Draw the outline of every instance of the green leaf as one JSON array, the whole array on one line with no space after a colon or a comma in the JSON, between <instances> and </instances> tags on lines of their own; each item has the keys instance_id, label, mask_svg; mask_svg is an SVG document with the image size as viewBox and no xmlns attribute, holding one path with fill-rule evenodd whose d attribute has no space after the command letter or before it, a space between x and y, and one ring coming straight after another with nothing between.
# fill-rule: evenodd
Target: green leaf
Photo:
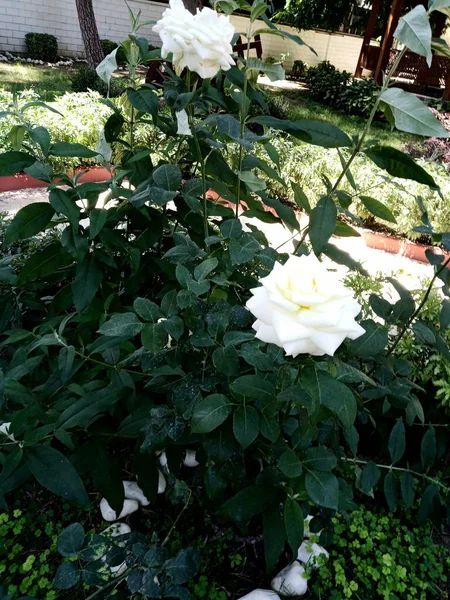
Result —
<instances>
[{"instance_id":1,"label":"green leaf","mask_svg":"<svg viewBox=\"0 0 450 600\"><path fill-rule=\"evenodd\" d=\"M97 332L106 336L118 336L130 338L139 334L142 330L144 326L139 320L136 314L129 312L127 313L116 313L112 315L110 319L103 324Z\"/></svg>"},{"instance_id":2,"label":"green leaf","mask_svg":"<svg viewBox=\"0 0 450 600\"><path fill-rule=\"evenodd\" d=\"M26 455L26 465L37 480L41 485L57 495L61 496L67 500L74 500L83 505L89 505L89 499L83 484L77 472L69 460L62 454L50 446L36 445L27 448Z\"/></svg>"},{"instance_id":3,"label":"green leaf","mask_svg":"<svg viewBox=\"0 0 450 600\"><path fill-rule=\"evenodd\" d=\"M216 268L219 262L217 258L213 257L205 260L197 266L195 267L194 272L194 276L197 281L201 281L207 278L210 273Z\"/></svg>"},{"instance_id":4,"label":"green leaf","mask_svg":"<svg viewBox=\"0 0 450 600\"><path fill-rule=\"evenodd\" d=\"M394 426L391 432L388 445L389 451L391 457L391 461L393 465L397 463L402 457L405 451L406 447L406 442L405 427L402 419L400 419Z\"/></svg>"},{"instance_id":5,"label":"green leaf","mask_svg":"<svg viewBox=\"0 0 450 600\"><path fill-rule=\"evenodd\" d=\"M310 447L305 453L302 463L306 470L311 470L310 469L318 471L330 471L337 466L337 460L332 451L324 447Z\"/></svg>"},{"instance_id":6,"label":"green leaf","mask_svg":"<svg viewBox=\"0 0 450 600\"><path fill-rule=\"evenodd\" d=\"M450 324L450 300L446 299L442 301L442 308L440 314L439 321L441 330L445 330Z\"/></svg>"},{"instance_id":7,"label":"green leaf","mask_svg":"<svg viewBox=\"0 0 450 600\"><path fill-rule=\"evenodd\" d=\"M134 300L133 307L136 313L145 321L152 322L156 322L162 317L162 313L160 307L156 304L148 299L139 297Z\"/></svg>"},{"instance_id":8,"label":"green leaf","mask_svg":"<svg viewBox=\"0 0 450 600\"><path fill-rule=\"evenodd\" d=\"M246 405L239 407L234 411L233 418L233 431L237 441L245 450L256 439L260 430L260 417L258 412L254 407Z\"/></svg>"},{"instance_id":9,"label":"green leaf","mask_svg":"<svg viewBox=\"0 0 450 600\"><path fill-rule=\"evenodd\" d=\"M11 151L0 154L0 176L11 176L24 171L24 169L30 167L36 160L33 156L19 151Z\"/></svg>"},{"instance_id":10,"label":"green leaf","mask_svg":"<svg viewBox=\"0 0 450 600\"><path fill-rule=\"evenodd\" d=\"M298 550L303 541L304 529L304 518L302 510L297 501L287 496L285 503L284 510L284 521L287 539L292 551L294 558L297 558Z\"/></svg>"},{"instance_id":11,"label":"green leaf","mask_svg":"<svg viewBox=\"0 0 450 600\"><path fill-rule=\"evenodd\" d=\"M400 21L394 33L394 37L404 44L408 48L415 53L425 57L429 68L431 66L432 58L431 43L432 33L428 16L424 6L418 5L403 16Z\"/></svg>"},{"instance_id":12,"label":"green leaf","mask_svg":"<svg viewBox=\"0 0 450 600\"><path fill-rule=\"evenodd\" d=\"M433 178L419 165L408 155L394 148L377 145L363 151L378 167L385 170L392 176L400 178L413 180L430 187L434 189L439 189Z\"/></svg>"},{"instance_id":13,"label":"green leaf","mask_svg":"<svg viewBox=\"0 0 450 600\"><path fill-rule=\"evenodd\" d=\"M418 341L422 344L434 344L436 341L436 337L430 328L421 321L417 321L412 325L412 329Z\"/></svg>"},{"instance_id":14,"label":"green leaf","mask_svg":"<svg viewBox=\"0 0 450 600\"><path fill-rule=\"evenodd\" d=\"M162 321L161 323L163 327L167 334L177 341L180 339L184 332L184 323L181 317L174 315Z\"/></svg>"},{"instance_id":15,"label":"green leaf","mask_svg":"<svg viewBox=\"0 0 450 600\"><path fill-rule=\"evenodd\" d=\"M309 200L300 185L291 181L291 186L294 192L294 200L298 207L305 211L309 215L312 209L310 205Z\"/></svg>"},{"instance_id":16,"label":"green leaf","mask_svg":"<svg viewBox=\"0 0 450 600\"><path fill-rule=\"evenodd\" d=\"M364 493L369 495L377 484L381 476L381 472L377 465L373 462L368 462L362 471L360 483L361 485L361 489Z\"/></svg>"},{"instance_id":17,"label":"green leaf","mask_svg":"<svg viewBox=\"0 0 450 600\"><path fill-rule=\"evenodd\" d=\"M238 375L240 371L240 365L239 356L234 346L230 345L224 347L219 347L212 353L212 360L214 365L218 372L230 377Z\"/></svg>"},{"instance_id":18,"label":"green leaf","mask_svg":"<svg viewBox=\"0 0 450 600\"><path fill-rule=\"evenodd\" d=\"M423 494L421 504L419 508L419 512L418 519L419 523L422 523L428 519L433 513L435 509L435 505L437 500L439 496L439 487L435 484L428 485Z\"/></svg>"},{"instance_id":19,"label":"green leaf","mask_svg":"<svg viewBox=\"0 0 450 600\"><path fill-rule=\"evenodd\" d=\"M198 401L194 408L191 424L192 433L208 433L214 430L224 422L232 411L232 406L225 395L219 394L212 394Z\"/></svg>"},{"instance_id":20,"label":"green leaf","mask_svg":"<svg viewBox=\"0 0 450 600\"><path fill-rule=\"evenodd\" d=\"M389 209L381 202L373 198L367 196L361 195L360 199L365 207L375 216L384 220L394 223L396 223L396 219Z\"/></svg>"},{"instance_id":21,"label":"green leaf","mask_svg":"<svg viewBox=\"0 0 450 600\"><path fill-rule=\"evenodd\" d=\"M283 551L286 539L286 534L284 521L280 512L279 503L275 502L265 510L263 514L263 527L264 549L267 570L268 574L274 570Z\"/></svg>"},{"instance_id":22,"label":"green leaf","mask_svg":"<svg viewBox=\"0 0 450 600\"><path fill-rule=\"evenodd\" d=\"M191 547L180 551L176 557L165 562L164 567L165 572L174 584L178 585L186 583L195 576L200 566L200 552L199 548Z\"/></svg>"},{"instance_id":23,"label":"green leaf","mask_svg":"<svg viewBox=\"0 0 450 600\"><path fill-rule=\"evenodd\" d=\"M67 216L73 227L77 228L79 223L80 215L80 209L67 192L60 188L51 189L49 196L50 203L56 212Z\"/></svg>"},{"instance_id":24,"label":"green leaf","mask_svg":"<svg viewBox=\"0 0 450 600\"><path fill-rule=\"evenodd\" d=\"M413 505L415 497L414 486L414 479L410 473L402 473L400 476L400 482L401 492L406 511Z\"/></svg>"},{"instance_id":25,"label":"green leaf","mask_svg":"<svg viewBox=\"0 0 450 600\"><path fill-rule=\"evenodd\" d=\"M278 467L283 473L287 477L291 479L299 477L302 473L302 465L296 453L292 450L288 448L281 456L278 462Z\"/></svg>"},{"instance_id":26,"label":"green leaf","mask_svg":"<svg viewBox=\"0 0 450 600\"><path fill-rule=\"evenodd\" d=\"M82 261L78 263L75 277L72 283L72 290L75 307L79 313L84 310L91 302L94 298L101 284L103 276L103 271L99 262L93 254L87 254Z\"/></svg>"},{"instance_id":27,"label":"green leaf","mask_svg":"<svg viewBox=\"0 0 450 600\"><path fill-rule=\"evenodd\" d=\"M428 472L433 465L435 461L437 452L437 448L436 435L434 427L430 426L423 436L421 446L421 460L423 469L425 473Z\"/></svg>"},{"instance_id":28,"label":"green leaf","mask_svg":"<svg viewBox=\"0 0 450 600\"><path fill-rule=\"evenodd\" d=\"M220 226L220 231L225 239L237 239L241 236L242 230L242 226L241 222L237 219L227 219L222 222Z\"/></svg>"},{"instance_id":29,"label":"green leaf","mask_svg":"<svg viewBox=\"0 0 450 600\"><path fill-rule=\"evenodd\" d=\"M366 358L378 355L384 351L388 342L388 332L386 328L379 326L372 320L369 320L358 323L367 331L362 336L349 343L349 350L354 354L361 357Z\"/></svg>"},{"instance_id":30,"label":"green leaf","mask_svg":"<svg viewBox=\"0 0 450 600\"><path fill-rule=\"evenodd\" d=\"M57 549L62 556L67 557L76 556L83 546L85 537L85 533L83 527L80 523L72 523L61 532L58 538Z\"/></svg>"},{"instance_id":31,"label":"green leaf","mask_svg":"<svg viewBox=\"0 0 450 600\"><path fill-rule=\"evenodd\" d=\"M90 212L89 219L89 238L94 239L103 228L106 222L108 217L108 210L103 208L99 209L95 208Z\"/></svg>"},{"instance_id":32,"label":"green leaf","mask_svg":"<svg viewBox=\"0 0 450 600\"><path fill-rule=\"evenodd\" d=\"M275 395L275 388L271 382L258 375L245 375L234 380L230 387L232 394L246 398L251 398L259 400L262 402L269 402L273 400Z\"/></svg>"},{"instance_id":33,"label":"green leaf","mask_svg":"<svg viewBox=\"0 0 450 600\"><path fill-rule=\"evenodd\" d=\"M182 175L180 169L175 165L169 164L165 164L155 169L153 173L153 178L158 187L168 191L176 191L180 188L182 180Z\"/></svg>"},{"instance_id":34,"label":"green leaf","mask_svg":"<svg viewBox=\"0 0 450 600\"><path fill-rule=\"evenodd\" d=\"M448 10L445 10L450 8L450 0L429 0L428 7L428 11L431 12L437 10L442 12L448 16L449 16Z\"/></svg>"},{"instance_id":35,"label":"green leaf","mask_svg":"<svg viewBox=\"0 0 450 600\"><path fill-rule=\"evenodd\" d=\"M23 207L18 211L6 230L4 240L6 245L10 245L13 242L20 240L29 238L39 233L44 230L51 220L55 212L52 206L46 202L36 202Z\"/></svg>"},{"instance_id":36,"label":"green leaf","mask_svg":"<svg viewBox=\"0 0 450 600\"><path fill-rule=\"evenodd\" d=\"M95 151L91 150L82 144L78 143L58 142L51 146L49 153L54 156L63 157L94 158L99 154Z\"/></svg>"},{"instance_id":37,"label":"green leaf","mask_svg":"<svg viewBox=\"0 0 450 600\"><path fill-rule=\"evenodd\" d=\"M240 491L234 496L228 500L220 507L219 512L220 516L238 522L248 523L252 516L262 513L273 501L277 491L276 486L260 485L252 485Z\"/></svg>"},{"instance_id":38,"label":"green leaf","mask_svg":"<svg viewBox=\"0 0 450 600\"><path fill-rule=\"evenodd\" d=\"M260 59L251 57L246 61L247 75L248 78L250 76L249 71L254 70L258 72L260 71L264 73L271 81L279 81L285 79L285 72L281 64L267 63Z\"/></svg>"},{"instance_id":39,"label":"green leaf","mask_svg":"<svg viewBox=\"0 0 450 600\"><path fill-rule=\"evenodd\" d=\"M62 347L59 353L58 360L58 368L60 376L62 383L66 383L70 378L72 373L73 363L75 356L75 350L73 346Z\"/></svg>"},{"instance_id":40,"label":"green leaf","mask_svg":"<svg viewBox=\"0 0 450 600\"><path fill-rule=\"evenodd\" d=\"M155 92L150 89L141 88L143 89L128 89L127 92L128 99L133 107L139 111L144 113L148 113L154 116L156 116L158 112L158 97Z\"/></svg>"},{"instance_id":41,"label":"green leaf","mask_svg":"<svg viewBox=\"0 0 450 600\"><path fill-rule=\"evenodd\" d=\"M71 562L64 562L59 566L57 571L53 582L54 586L58 589L69 589L75 586L78 582L80 578L80 572L75 563Z\"/></svg>"},{"instance_id":42,"label":"green leaf","mask_svg":"<svg viewBox=\"0 0 450 600\"><path fill-rule=\"evenodd\" d=\"M312 210L310 215L309 234L314 253L318 256L326 246L335 229L337 216L337 210L335 204L332 199L327 196L323 196Z\"/></svg>"},{"instance_id":43,"label":"green leaf","mask_svg":"<svg viewBox=\"0 0 450 600\"><path fill-rule=\"evenodd\" d=\"M383 92L380 97L382 102L390 108L394 117L396 126L399 130L427 137L449 137L450 133L446 130L434 116L424 103L415 95L398 88L390 88Z\"/></svg>"},{"instance_id":44,"label":"green leaf","mask_svg":"<svg viewBox=\"0 0 450 600\"><path fill-rule=\"evenodd\" d=\"M352 143L347 134L337 127L331 124L320 121L305 119L295 121L283 120L266 115L249 118L248 123L257 123L261 125L275 129L284 131L296 138L311 144L326 148L352 147Z\"/></svg>"},{"instance_id":45,"label":"green leaf","mask_svg":"<svg viewBox=\"0 0 450 600\"><path fill-rule=\"evenodd\" d=\"M100 79L106 83L109 86L112 74L118 67L116 57L117 52L119 48L115 48L112 52L107 55L103 60L96 68L96 72Z\"/></svg>"},{"instance_id":46,"label":"green leaf","mask_svg":"<svg viewBox=\"0 0 450 600\"><path fill-rule=\"evenodd\" d=\"M141 338L142 343L144 347L152 353L156 354L162 350L167 343L167 334L162 322L160 323L148 323L143 326Z\"/></svg>"},{"instance_id":47,"label":"green leaf","mask_svg":"<svg viewBox=\"0 0 450 600\"><path fill-rule=\"evenodd\" d=\"M261 248L260 244L251 233L244 232L238 239L234 238L230 240L229 249L231 259L231 263L233 266L250 262Z\"/></svg>"},{"instance_id":48,"label":"green leaf","mask_svg":"<svg viewBox=\"0 0 450 600\"><path fill-rule=\"evenodd\" d=\"M29 132L30 136L34 142L36 142L41 148L43 152L45 157L47 157L50 146L51 141L50 139L50 135L48 131L45 127L38 126L33 128Z\"/></svg>"},{"instance_id":49,"label":"green leaf","mask_svg":"<svg viewBox=\"0 0 450 600\"><path fill-rule=\"evenodd\" d=\"M390 511L393 512L396 510L398 502L399 490L399 483L398 479L393 471L389 471L386 475L384 481L384 491L385 495L388 505Z\"/></svg>"},{"instance_id":50,"label":"green leaf","mask_svg":"<svg viewBox=\"0 0 450 600\"><path fill-rule=\"evenodd\" d=\"M63 249L59 242L53 242L42 250L35 253L26 261L19 274L18 281L19 285L38 279L43 279L50 275L53 275L60 268L72 262L71 258Z\"/></svg>"},{"instance_id":51,"label":"green leaf","mask_svg":"<svg viewBox=\"0 0 450 600\"><path fill-rule=\"evenodd\" d=\"M318 471L307 472L305 479L306 490L311 500L318 505L327 508L337 510L339 501L339 483L337 477L328 472Z\"/></svg>"}]
</instances>

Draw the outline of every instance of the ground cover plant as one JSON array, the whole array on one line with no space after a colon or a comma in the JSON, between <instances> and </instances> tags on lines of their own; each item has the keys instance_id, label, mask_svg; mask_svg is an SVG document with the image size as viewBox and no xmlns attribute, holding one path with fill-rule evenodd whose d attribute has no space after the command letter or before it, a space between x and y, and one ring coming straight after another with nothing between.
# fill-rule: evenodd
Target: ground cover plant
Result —
<instances>
[{"instance_id":1,"label":"ground cover plant","mask_svg":"<svg viewBox=\"0 0 450 600\"><path fill-rule=\"evenodd\" d=\"M320 569L341 522L370 496L399 517L413 507L420 525L431 520L438 531L443 530L449 514L449 486L442 459L447 451L445 423L430 421L426 393L411 377L412 366L396 350L410 330L420 343L448 357L450 352L443 333L450 324L448 259L436 251L427 252L435 273L420 302L394 280L397 297L391 303L376 292L369 298L371 312L359 317L360 306L353 295L321 261L322 255L364 273L356 258L344 253L330 241L333 233L352 234L356 222L343 181L353 181L352 164L362 155L390 175L441 191L431 173L396 148L374 141L370 127L376 111L383 110L398 127L426 137L449 135L419 99L389 85L395 64L378 95L365 128L352 138L337 126L312 119L284 120L271 115L256 82L260 70L275 80L285 76L281 65L231 56L234 31L226 15L237 6L227 1L193 15L174 0L154 29L164 42L160 53L149 49L136 14L130 36L121 46L129 72L127 94L120 102L98 101L110 110L96 148L52 138L45 127L28 119L26 101L14 107L22 131L17 147L0 154L0 174L29 173L49 182L49 203L34 203L18 211L2 235L1 295L1 447L0 502L4 508L28 486L40 484L54 495L54 500L87 506L99 500L102 518L113 524L107 533L80 518L63 529L56 545L62 559L53 582L58 590L88 587L87 598L138 595L151 598L188 598L202 593L205 580L199 578L209 546L232 530L232 539L260 545L268 575L252 568L243 585L215 589L238 599L287 566L271 583L279 595L302 595L320 579L310 567L316 561L303 538L317 532ZM334 181L322 177L325 191L312 207L299 182L287 180L276 145L279 134L338 155L342 166ZM406 48L430 56L428 13L419 5L395 33ZM53 166L57 158L95 159L111 170L106 183L84 184ZM265 2L238 3L249 14L248 41L259 32L302 39L275 28L266 16ZM285 224L287 237L298 240L294 257L279 253L257 227L259 222ZM138 66L161 56L169 72L162 91L139 82ZM422 320L421 311L437 279L444 283L438 325ZM434 230L423 198L417 197L421 220L416 229L450 250L450 233ZM376 216L390 220L390 207L359 192L354 201ZM295 202L310 219L302 229L293 209L282 202L273 182L294 194ZM20 242L55 229L37 250L20 257ZM107 85L117 65L115 48L96 69ZM143 143L138 127L151 123L158 131L158 148ZM264 114L249 115L252 102L260 104ZM153 517L153 532L141 525L147 514ZM235 554L232 568L245 561ZM195 542L200 528L204 545Z\"/></svg>"},{"instance_id":2,"label":"ground cover plant","mask_svg":"<svg viewBox=\"0 0 450 600\"><path fill-rule=\"evenodd\" d=\"M71 89L70 75L73 70L54 67L43 67L33 66L22 63L12 63L2 62L0 65L0 86L3 90L11 92L32 89L35 93L39 93L43 100L49 102L62 95Z\"/></svg>"}]
</instances>

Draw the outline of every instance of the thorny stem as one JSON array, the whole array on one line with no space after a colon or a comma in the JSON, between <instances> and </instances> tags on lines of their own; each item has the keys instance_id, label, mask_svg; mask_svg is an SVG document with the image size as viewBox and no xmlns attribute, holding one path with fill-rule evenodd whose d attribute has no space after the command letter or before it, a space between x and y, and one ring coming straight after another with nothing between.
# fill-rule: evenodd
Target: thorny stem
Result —
<instances>
[{"instance_id":1,"label":"thorny stem","mask_svg":"<svg viewBox=\"0 0 450 600\"><path fill-rule=\"evenodd\" d=\"M248 82L247 71L244 69L244 82L242 94L242 100L240 108L240 134L241 138L244 136L245 130L246 107ZM240 177L242 169L243 159L243 147L241 143L239 148L238 167L237 194L236 210L235 212L236 220L239 216L240 195L241 187L241 181ZM247 40L246 61L248 61L250 53L250 46L252 37L251 24L246 33Z\"/></svg>"},{"instance_id":2,"label":"thorny stem","mask_svg":"<svg viewBox=\"0 0 450 600\"><path fill-rule=\"evenodd\" d=\"M391 355L406 332L414 320L419 314L424 306L433 288L434 283L437 278L441 272L445 269L450 262L450 256L436 271L433 276L428 286L423 298L421 302L417 308L405 324L389 350L388 349L387 356Z\"/></svg>"},{"instance_id":3,"label":"thorny stem","mask_svg":"<svg viewBox=\"0 0 450 600\"><path fill-rule=\"evenodd\" d=\"M392 465L385 465L377 463L376 462L376 466L383 469L408 473L415 476L424 478L428 481L437 485L445 490L450 491L450 488L438 480L427 475L407 468L396 467ZM369 461L365 461L360 459L345 458L340 459L346 462L367 465Z\"/></svg>"},{"instance_id":4,"label":"thorny stem","mask_svg":"<svg viewBox=\"0 0 450 600\"><path fill-rule=\"evenodd\" d=\"M398 67L407 50L406 45L398 55L392 67L386 75L381 89L376 99L365 127L352 153L335 183L330 193L334 193L337 189L342 180L346 175L351 165L363 146L366 137L370 130L373 121L381 101L381 95L385 92L389 85L391 79Z\"/></svg>"}]
</instances>

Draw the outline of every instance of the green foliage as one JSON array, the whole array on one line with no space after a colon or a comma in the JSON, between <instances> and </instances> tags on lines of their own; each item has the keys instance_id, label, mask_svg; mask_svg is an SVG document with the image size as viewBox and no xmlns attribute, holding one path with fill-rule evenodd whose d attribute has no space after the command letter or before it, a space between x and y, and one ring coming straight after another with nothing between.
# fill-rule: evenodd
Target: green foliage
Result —
<instances>
[{"instance_id":1,"label":"green foliage","mask_svg":"<svg viewBox=\"0 0 450 600\"><path fill-rule=\"evenodd\" d=\"M348 85L343 88L340 97L336 103L338 108L344 112L351 115L359 115L367 118L372 110L379 87L376 82L371 79L352 79Z\"/></svg>"},{"instance_id":2,"label":"green foliage","mask_svg":"<svg viewBox=\"0 0 450 600\"><path fill-rule=\"evenodd\" d=\"M350 80L350 73L345 71L341 72L333 65L328 61L323 61L315 67L310 67L306 73L305 82L309 90L309 93L312 99L332 106L337 106L341 98L343 92Z\"/></svg>"},{"instance_id":3,"label":"green foliage","mask_svg":"<svg viewBox=\"0 0 450 600\"><path fill-rule=\"evenodd\" d=\"M100 493L115 508L122 507L124 474L135 474L156 515L162 510L158 502L160 454L164 449L168 463L164 507L194 508L245 529L251 522L264 532L264 552L269 570L274 568L283 552L294 553L302 538L302 517L312 511L324 521L355 508L354 491L376 496L393 511L411 506L421 481L419 520L443 521L448 510L448 486L436 476L438 435L434 427L424 428L419 458L414 456L413 431L425 421L422 391L410 377L411 370L396 350L407 330L435 352L450 353L442 333L450 323L445 309L438 328L423 322L415 297L394 281L396 295L391 301L377 295L359 323L365 334L341 344L334 356L287 355L280 342L266 343L257 338L246 303L259 280L288 258L268 243L259 222L284 225L287 238L301 234L296 253L332 256L338 263L361 269L356 258L339 251L330 240L333 234L356 234L346 222L360 223L349 207L354 200L372 214L391 219L390 208L372 198L355 179L351 167L361 154L372 170L428 186L436 194L437 183L422 167L396 149L366 140L368 127L354 140L337 126L313 119L288 120L271 115L256 82L257 70L282 77L282 69L245 59L212 81L199 81L192 72L178 75L169 69L162 91L140 83L136 73L150 59L147 41L134 35L140 26L133 17L133 34L120 46L130 74L126 93L116 103L95 96L106 115L98 146L50 135L41 121L32 121L28 109L53 110L57 107L14 102L6 118L14 117L9 149L0 156L2 172L43 173L49 183L49 206L25 206L10 222L2 240L1 381L1 420L11 424L1 440L0 504L6 506L12 492L35 480L53 494L84 506L90 500L87 491ZM171 531L160 545L134 532L123 540L99 540L101 555L95 552L96 539L74 523L60 537L59 550L67 558L58 569L54 585L65 590L81 583L102 586L110 568L126 563L125 579L131 594L185 598L200 564L196 547L182 548L174 558L165 550ZM341 165L334 182L323 176L313 203L291 177L277 145L280 140L289 147L318 147L327 161L336 154ZM61 159L97 160L109 168L109 181L89 185L55 167ZM450 250L450 233L434 229L421 198L417 199L422 221L418 231ZM13 249L48 229L59 229L59 235L13 261ZM289 187L310 221L301 228L293 209L282 201ZM448 294L450 272L437 254L427 255ZM195 450L199 465L194 471L181 466L186 451ZM106 58L97 71L107 84L116 61ZM178 134L179 111L185 110L191 135ZM400 119L405 128L414 129L417 119L414 110ZM145 147L140 128L149 128L156 143ZM248 116L250 103L258 102L264 115ZM377 107L388 90L391 72L376 100ZM296 293L289 280L287 308ZM266 7L259 2L252 9L261 16ZM244 230L239 211L247 218ZM366 447L375 437L378 445Z\"/></svg>"},{"instance_id":4,"label":"green foliage","mask_svg":"<svg viewBox=\"0 0 450 600\"><path fill-rule=\"evenodd\" d=\"M43 33L27 33L25 36L25 41L28 57L37 60L42 60L48 62L55 62L58 57L58 41L56 37L52 35Z\"/></svg>"},{"instance_id":5,"label":"green foliage","mask_svg":"<svg viewBox=\"0 0 450 600\"><path fill-rule=\"evenodd\" d=\"M112 52L118 47L117 43L111 40L107 39L102 39L101 42L102 49L105 56L106 56Z\"/></svg>"},{"instance_id":6,"label":"green foliage","mask_svg":"<svg viewBox=\"0 0 450 600\"><path fill-rule=\"evenodd\" d=\"M108 87L98 76L94 68L83 65L71 76L72 88L74 92L87 92L91 90L95 91L104 96L108 96ZM123 94L127 86L127 82L124 79L116 78L112 80L109 90L109 96L112 98L117 97Z\"/></svg>"},{"instance_id":7,"label":"green foliage","mask_svg":"<svg viewBox=\"0 0 450 600\"><path fill-rule=\"evenodd\" d=\"M300 60L294 60L291 72L290 73L290 77L293 79L301 81L304 80L305 77L307 73L308 67L307 65L304 61Z\"/></svg>"},{"instance_id":8,"label":"green foliage","mask_svg":"<svg viewBox=\"0 0 450 600\"><path fill-rule=\"evenodd\" d=\"M317 571L317 579L313 578L312 590L319 597L326 597L335 600L350 598L384 599L401 598L405 600L424 600L430 598L440 598L447 581L450 564L450 552L430 537L429 527L415 525L413 520L402 521L382 512L373 512L362 506L350 514L348 521L339 516L331 520L334 533L332 545L327 547L330 552L330 560Z\"/></svg>"}]
</instances>

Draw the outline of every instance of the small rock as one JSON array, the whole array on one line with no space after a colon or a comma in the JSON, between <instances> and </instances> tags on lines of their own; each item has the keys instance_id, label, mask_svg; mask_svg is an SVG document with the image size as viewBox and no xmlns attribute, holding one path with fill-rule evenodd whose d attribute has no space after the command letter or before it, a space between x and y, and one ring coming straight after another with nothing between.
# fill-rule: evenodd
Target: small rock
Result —
<instances>
[{"instance_id":1,"label":"small rock","mask_svg":"<svg viewBox=\"0 0 450 600\"><path fill-rule=\"evenodd\" d=\"M144 494L143 490L139 486L136 482L127 481L123 481L124 491L124 495L126 499L130 499L135 500L142 506L148 506L150 503Z\"/></svg>"},{"instance_id":2,"label":"small rock","mask_svg":"<svg viewBox=\"0 0 450 600\"><path fill-rule=\"evenodd\" d=\"M107 521L114 521L125 517L135 512L139 509L139 503L135 500L129 499L125 499L122 510L118 517L116 511L113 510L105 498L103 498L100 503L100 509L103 519Z\"/></svg>"},{"instance_id":3,"label":"small rock","mask_svg":"<svg viewBox=\"0 0 450 600\"><path fill-rule=\"evenodd\" d=\"M116 578L124 574L127 569L127 565L125 561L119 565L110 567L110 570L112 577Z\"/></svg>"},{"instance_id":4,"label":"small rock","mask_svg":"<svg viewBox=\"0 0 450 600\"><path fill-rule=\"evenodd\" d=\"M156 455L158 459L159 463L162 468L168 472L169 472L168 467L168 463L167 456L165 451L160 451L162 452L157 452Z\"/></svg>"},{"instance_id":5,"label":"small rock","mask_svg":"<svg viewBox=\"0 0 450 600\"><path fill-rule=\"evenodd\" d=\"M166 488L167 485L166 480L162 472L158 470L159 475L158 488L158 494L162 494L165 492Z\"/></svg>"},{"instance_id":6,"label":"small rock","mask_svg":"<svg viewBox=\"0 0 450 600\"><path fill-rule=\"evenodd\" d=\"M328 560L329 554L327 550L318 544L313 542L307 541L305 540L301 545L298 551L297 560L302 562L310 567L317 568L320 566L320 562L317 558L322 555Z\"/></svg>"},{"instance_id":7,"label":"small rock","mask_svg":"<svg viewBox=\"0 0 450 600\"><path fill-rule=\"evenodd\" d=\"M191 468L197 467L200 463L196 460L196 451L194 450L188 450L190 449L186 450L185 458L183 462L184 466Z\"/></svg>"},{"instance_id":8,"label":"small rock","mask_svg":"<svg viewBox=\"0 0 450 600\"><path fill-rule=\"evenodd\" d=\"M284 596L293 597L304 595L307 591L307 579L304 577L305 571L303 567L298 561L295 561L281 571L279 573L271 582L272 589Z\"/></svg>"},{"instance_id":9,"label":"small rock","mask_svg":"<svg viewBox=\"0 0 450 600\"><path fill-rule=\"evenodd\" d=\"M280 600L280 597L273 590L256 589L251 592L237 600Z\"/></svg>"}]
</instances>

